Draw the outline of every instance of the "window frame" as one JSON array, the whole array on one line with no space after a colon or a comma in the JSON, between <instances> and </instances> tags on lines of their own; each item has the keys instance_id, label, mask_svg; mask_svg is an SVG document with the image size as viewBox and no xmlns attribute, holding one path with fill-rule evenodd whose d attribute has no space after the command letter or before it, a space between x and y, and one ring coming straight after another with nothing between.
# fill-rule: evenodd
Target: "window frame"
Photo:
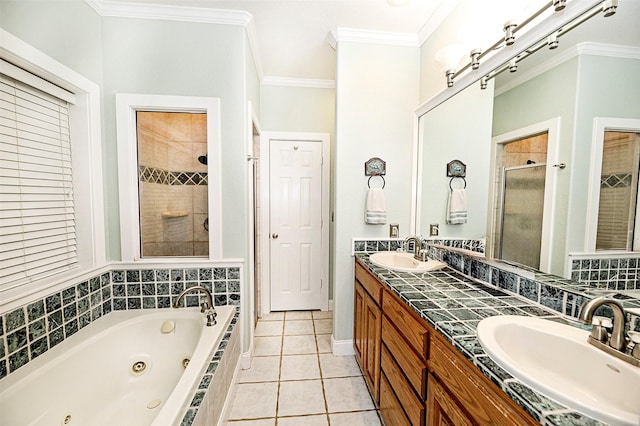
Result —
<instances>
[{"instance_id":1,"label":"window frame","mask_svg":"<svg viewBox=\"0 0 640 426\"><path fill-rule=\"evenodd\" d=\"M595 117L593 121L592 144L589 184L589 191L587 203L587 229L584 250L590 253L596 253L597 228L600 197L600 182L602 171L602 165L604 141L604 135L606 131L634 132L640 132L640 119L630 118L600 117ZM622 250L598 250L597 253L637 253L640 249L640 219L640 206L636 210L636 217L633 246L637 249L632 251ZM638 197L638 202L640 205L640 197Z\"/></svg>"},{"instance_id":2,"label":"window frame","mask_svg":"<svg viewBox=\"0 0 640 426\"><path fill-rule=\"evenodd\" d=\"M98 85L13 35L0 28L0 57L6 61L62 88L75 95L75 103L70 105L69 110L72 156L74 199L75 203L78 261L77 267L64 272L43 276L35 280L18 282L0 289L0 312L14 307L52 292L67 285L70 280L81 279L94 273L107 264L105 231L105 221L103 185L101 110L100 89Z\"/></svg>"},{"instance_id":3,"label":"window frame","mask_svg":"<svg viewBox=\"0 0 640 426\"><path fill-rule=\"evenodd\" d=\"M121 261L126 262L154 263L163 262L175 262L177 258L193 260L200 259L217 260L222 259L222 224L220 156L220 99L208 97L176 96L118 93L116 97L116 113L120 218ZM138 169L138 157L136 115L137 111L192 113L207 113L208 183L209 247L209 257L180 257L174 256L142 258L140 243L140 219Z\"/></svg>"}]
</instances>

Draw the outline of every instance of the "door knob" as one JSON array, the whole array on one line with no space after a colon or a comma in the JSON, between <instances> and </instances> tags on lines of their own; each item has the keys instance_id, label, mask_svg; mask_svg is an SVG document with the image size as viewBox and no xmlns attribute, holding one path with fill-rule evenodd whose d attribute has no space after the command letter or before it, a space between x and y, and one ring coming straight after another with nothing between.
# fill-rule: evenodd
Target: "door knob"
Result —
<instances>
[{"instance_id":1,"label":"door knob","mask_svg":"<svg viewBox=\"0 0 640 426\"><path fill-rule=\"evenodd\" d=\"M277 239L279 235L277 233L273 233L272 236L273 239Z\"/></svg>"}]
</instances>

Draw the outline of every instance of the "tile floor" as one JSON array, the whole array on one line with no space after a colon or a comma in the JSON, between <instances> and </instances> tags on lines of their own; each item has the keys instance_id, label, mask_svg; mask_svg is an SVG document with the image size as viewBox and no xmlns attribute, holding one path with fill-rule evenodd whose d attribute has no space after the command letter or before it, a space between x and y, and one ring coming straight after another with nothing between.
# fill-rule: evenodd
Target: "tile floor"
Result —
<instances>
[{"instance_id":1,"label":"tile floor","mask_svg":"<svg viewBox=\"0 0 640 426\"><path fill-rule=\"evenodd\" d=\"M304 311L270 313L268 317L260 319L255 330L255 350L251 368L241 372L226 426L319 426L323 425L374 426L381 424L361 373L354 356L336 357L332 355L330 341L332 326L332 312Z\"/></svg>"}]
</instances>

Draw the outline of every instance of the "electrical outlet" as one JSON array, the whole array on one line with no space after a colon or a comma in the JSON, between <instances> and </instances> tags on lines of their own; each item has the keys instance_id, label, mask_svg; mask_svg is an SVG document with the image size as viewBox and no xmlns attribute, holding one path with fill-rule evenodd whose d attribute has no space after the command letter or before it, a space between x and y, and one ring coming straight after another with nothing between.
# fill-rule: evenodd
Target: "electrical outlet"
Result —
<instances>
[{"instance_id":1,"label":"electrical outlet","mask_svg":"<svg viewBox=\"0 0 640 426\"><path fill-rule=\"evenodd\" d=\"M392 238L398 238L399 236L399 224L390 224L389 227L389 237Z\"/></svg>"},{"instance_id":2,"label":"electrical outlet","mask_svg":"<svg viewBox=\"0 0 640 426\"><path fill-rule=\"evenodd\" d=\"M439 224L430 224L429 231L429 236L438 236L439 234Z\"/></svg>"}]
</instances>

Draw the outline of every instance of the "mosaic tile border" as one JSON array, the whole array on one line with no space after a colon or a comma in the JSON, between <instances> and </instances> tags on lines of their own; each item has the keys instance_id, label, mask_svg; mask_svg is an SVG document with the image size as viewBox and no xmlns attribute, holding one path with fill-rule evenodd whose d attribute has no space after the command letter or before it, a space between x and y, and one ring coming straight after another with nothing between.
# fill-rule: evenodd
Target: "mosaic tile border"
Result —
<instances>
[{"instance_id":1,"label":"mosaic tile border","mask_svg":"<svg viewBox=\"0 0 640 426\"><path fill-rule=\"evenodd\" d=\"M619 256L611 257L596 254L592 257L581 256L577 257L570 256L570 273L573 280L596 288L612 290L631 290L640 289L640 254L634 256L624 257Z\"/></svg>"},{"instance_id":2,"label":"mosaic tile border","mask_svg":"<svg viewBox=\"0 0 640 426\"><path fill-rule=\"evenodd\" d=\"M169 171L151 166L139 166L139 180L146 183L153 183L167 185L208 185L208 173L206 172Z\"/></svg>"},{"instance_id":3,"label":"mosaic tile border","mask_svg":"<svg viewBox=\"0 0 640 426\"><path fill-rule=\"evenodd\" d=\"M388 251L395 251L403 247L403 243L404 239L376 239L354 238L352 247L353 253ZM428 238L425 240L429 244L438 244L443 246L450 247L472 251L484 254L485 250L485 241L482 239L450 239Z\"/></svg>"},{"instance_id":4,"label":"mosaic tile border","mask_svg":"<svg viewBox=\"0 0 640 426\"><path fill-rule=\"evenodd\" d=\"M212 291L215 306L240 305L240 267L152 269L124 269L115 267L110 271L103 273L0 315L0 380L44 353L89 324L114 310L170 308L181 291L188 287L200 285ZM189 307L198 306L200 295L194 294L185 296L182 304Z\"/></svg>"}]
</instances>

